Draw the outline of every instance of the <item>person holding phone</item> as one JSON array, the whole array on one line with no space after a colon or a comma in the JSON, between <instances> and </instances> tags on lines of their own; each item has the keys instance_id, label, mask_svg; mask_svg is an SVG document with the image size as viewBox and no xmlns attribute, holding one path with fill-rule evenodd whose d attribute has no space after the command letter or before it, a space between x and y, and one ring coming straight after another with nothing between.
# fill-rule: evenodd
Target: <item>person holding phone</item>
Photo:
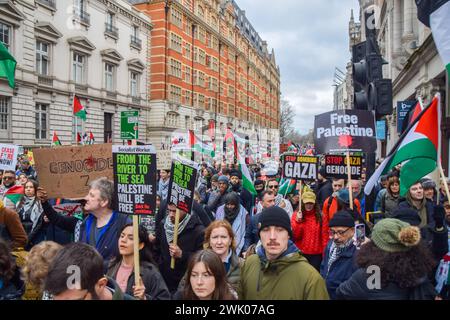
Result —
<instances>
[{"instance_id":1,"label":"person holding phone","mask_svg":"<svg viewBox=\"0 0 450 320\"><path fill-rule=\"evenodd\" d=\"M328 292L331 299L336 299L336 289L340 284L350 278L357 269L354 260L355 254L357 249L354 243L355 229L355 221L351 212L345 211L338 211L329 222L329 232L330 240L325 250L324 257L321 265L320 272L321 276L325 279Z\"/></svg>"}]
</instances>

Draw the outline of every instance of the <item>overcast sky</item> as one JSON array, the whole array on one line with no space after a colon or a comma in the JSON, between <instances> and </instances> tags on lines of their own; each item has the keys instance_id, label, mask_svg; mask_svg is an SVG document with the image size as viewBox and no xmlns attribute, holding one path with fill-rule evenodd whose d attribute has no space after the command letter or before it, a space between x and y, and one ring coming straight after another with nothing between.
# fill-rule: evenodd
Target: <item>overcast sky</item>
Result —
<instances>
[{"instance_id":1,"label":"overcast sky","mask_svg":"<svg viewBox=\"0 0 450 320\"><path fill-rule=\"evenodd\" d=\"M263 40L267 40L270 50L274 47L276 60L281 72L281 85L282 97L288 100L295 109L295 114L294 126L300 133L305 134L313 127L314 115L330 111L333 105L333 79L335 67L345 71L346 64L350 59L348 32L348 24L352 8L354 9L355 19L359 20L359 6L357 0L236 0L239 7L246 11L246 15Z\"/></svg>"}]
</instances>

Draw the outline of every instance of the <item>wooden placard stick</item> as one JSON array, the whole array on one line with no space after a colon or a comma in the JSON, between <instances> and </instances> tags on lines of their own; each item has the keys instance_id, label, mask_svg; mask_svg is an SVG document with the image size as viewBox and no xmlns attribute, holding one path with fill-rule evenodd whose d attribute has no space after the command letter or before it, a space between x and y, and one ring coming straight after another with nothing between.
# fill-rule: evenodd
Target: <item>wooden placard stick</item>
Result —
<instances>
[{"instance_id":1,"label":"wooden placard stick","mask_svg":"<svg viewBox=\"0 0 450 320\"><path fill-rule=\"evenodd\" d=\"M347 149L346 158L347 162L348 178L349 199L350 203L350 209L354 210L353 209L353 201L352 184L351 173L350 158L350 154L348 150Z\"/></svg>"},{"instance_id":2,"label":"wooden placard stick","mask_svg":"<svg viewBox=\"0 0 450 320\"><path fill-rule=\"evenodd\" d=\"M179 221L180 215L178 207L176 210L175 220L174 233L173 245L177 245L178 237L178 231ZM174 269L175 267L175 259L173 256L171 259L171 269Z\"/></svg>"}]
</instances>

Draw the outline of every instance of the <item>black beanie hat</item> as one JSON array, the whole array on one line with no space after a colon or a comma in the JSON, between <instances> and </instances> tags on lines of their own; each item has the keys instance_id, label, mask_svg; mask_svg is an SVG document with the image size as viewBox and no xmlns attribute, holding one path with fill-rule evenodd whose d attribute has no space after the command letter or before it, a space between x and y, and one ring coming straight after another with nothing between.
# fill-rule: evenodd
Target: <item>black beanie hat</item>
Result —
<instances>
[{"instance_id":1,"label":"black beanie hat","mask_svg":"<svg viewBox=\"0 0 450 320\"><path fill-rule=\"evenodd\" d=\"M263 228L271 226L278 226L283 228L287 230L290 237L292 240L292 233L291 224L289 216L285 210L276 206L272 206L274 207L267 208L262 211L259 217L258 230L258 236Z\"/></svg>"},{"instance_id":2,"label":"black beanie hat","mask_svg":"<svg viewBox=\"0 0 450 320\"><path fill-rule=\"evenodd\" d=\"M419 226L421 222L421 219L417 211L411 208L397 208L392 214L392 218L394 218L402 221L408 223L413 226Z\"/></svg>"},{"instance_id":3,"label":"black beanie hat","mask_svg":"<svg viewBox=\"0 0 450 320\"><path fill-rule=\"evenodd\" d=\"M332 218L329 222L329 227L354 227L355 225L355 221L351 214L349 212L345 211L339 211L334 214Z\"/></svg>"},{"instance_id":4,"label":"black beanie hat","mask_svg":"<svg viewBox=\"0 0 450 320\"><path fill-rule=\"evenodd\" d=\"M234 176L239 177L237 178L242 179L242 176L240 171L238 170L232 170L230 173L230 178Z\"/></svg>"}]
</instances>

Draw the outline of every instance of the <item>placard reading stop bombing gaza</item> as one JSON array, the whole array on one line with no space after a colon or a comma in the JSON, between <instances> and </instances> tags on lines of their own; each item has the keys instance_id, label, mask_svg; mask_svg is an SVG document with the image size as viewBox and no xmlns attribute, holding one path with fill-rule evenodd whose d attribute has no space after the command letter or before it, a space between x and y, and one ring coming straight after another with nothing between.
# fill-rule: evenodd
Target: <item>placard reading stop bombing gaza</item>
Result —
<instances>
[{"instance_id":1,"label":"placard reading stop bombing gaza","mask_svg":"<svg viewBox=\"0 0 450 320\"><path fill-rule=\"evenodd\" d=\"M157 172L156 163L156 149L152 146L113 146L113 170L115 194L115 208L118 212L129 215L153 215L156 207L156 176Z\"/></svg>"},{"instance_id":2,"label":"placard reading stop bombing gaza","mask_svg":"<svg viewBox=\"0 0 450 320\"><path fill-rule=\"evenodd\" d=\"M314 156L294 155L283 155L283 177L292 179L303 180L313 180L317 179L318 163L318 158Z\"/></svg>"},{"instance_id":3,"label":"placard reading stop bombing gaza","mask_svg":"<svg viewBox=\"0 0 450 320\"><path fill-rule=\"evenodd\" d=\"M340 155L325 155L325 168L327 177L332 177L340 179L348 179L348 174L347 157ZM350 156L350 170L352 179L358 179L361 177L362 169L362 156Z\"/></svg>"}]
</instances>

